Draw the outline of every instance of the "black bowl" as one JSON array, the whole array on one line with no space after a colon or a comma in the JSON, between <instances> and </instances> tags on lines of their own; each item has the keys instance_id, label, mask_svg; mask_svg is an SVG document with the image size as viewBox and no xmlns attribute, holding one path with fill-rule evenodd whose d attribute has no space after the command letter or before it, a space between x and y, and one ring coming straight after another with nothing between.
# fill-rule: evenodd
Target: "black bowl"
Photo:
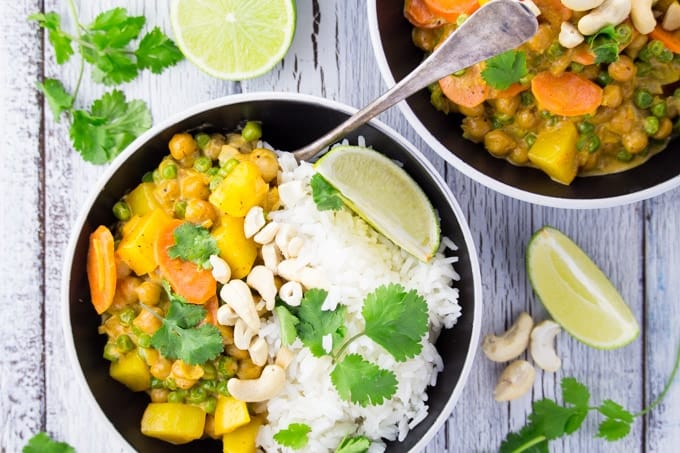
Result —
<instances>
[{"instance_id":1,"label":"black bowl","mask_svg":"<svg viewBox=\"0 0 680 453\"><path fill-rule=\"evenodd\" d=\"M462 173L496 191L528 202L550 206L568 208L593 208L620 205L649 198L680 185L680 144L676 139L667 149L640 166L621 173L604 176L576 178L568 187L550 180L542 171L526 167L516 167L504 160L492 157L482 146L463 139L460 127L460 117L456 115L446 115L436 110L431 104L427 90L423 90L399 105L411 125L437 153ZM423 52L413 45L411 38L412 25L404 18L403 9L404 1L384 0L368 0L369 25L373 47L383 78L389 86L402 79L423 60Z\"/></svg>"},{"instance_id":2,"label":"black bowl","mask_svg":"<svg viewBox=\"0 0 680 453\"><path fill-rule=\"evenodd\" d=\"M141 435L140 421L149 397L142 393L134 393L109 377L108 363L102 356L105 337L96 333L100 320L91 305L85 268L89 234L100 224L109 225L114 223L111 206L127 191L138 183L144 173L156 167L163 156L168 153L167 144L173 133L204 127L232 130L243 120L254 119L263 121L266 140L278 149L294 149L310 142L348 117L353 110L346 106L310 96L276 93L260 93L227 97L198 106L154 128L132 143L107 171L86 204L76 224L66 256L63 287L63 300L66 341L72 356L72 365L77 368L87 391L83 394L92 396L101 411L103 424L107 420L133 449L145 452L164 452L221 451L218 441L206 440L181 446L175 446ZM446 185L423 155L387 126L375 121L354 132L348 139L355 144L359 135L365 137L366 142L390 157L403 162L405 168L424 190L440 214L442 232L457 244L459 261L455 268L462 277L458 284L462 316L454 328L443 332L437 343L446 368L439 376L437 386L429 389L429 415L408 436L404 442L394 442L389 445L388 451L401 452L422 449L446 420L461 392L468 375L478 342L481 311L481 283L476 253L467 224L457 203Z\"/></svg>"}]
</instances>

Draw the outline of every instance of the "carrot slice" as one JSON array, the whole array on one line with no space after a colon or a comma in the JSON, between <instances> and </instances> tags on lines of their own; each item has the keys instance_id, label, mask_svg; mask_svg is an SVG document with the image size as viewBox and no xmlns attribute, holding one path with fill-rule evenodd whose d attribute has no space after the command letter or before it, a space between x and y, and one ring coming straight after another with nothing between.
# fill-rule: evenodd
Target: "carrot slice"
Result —
<instances>
[{"instance_id":1,"label":"carrot slice","mask_svg":"<svg viewBox=\"0 0 680 453\"><path fill-rule=\"evenodd\" d=\"M424 0L406 0L404 7L404 15L410 23L417 27L426 28L433 28L444 24L446 21L442 18L432 13L432 11L426 5Z\"/></svg>"},{"instance_id":2,"label":"carrot slice","mask_svg":"<svg viewBox=\"0 0 680 453\"><path fill-rule=\"evenodd\" d=\"M507 88L503 90L491 89L489 96L489 99L495 99L510 98L515 96L520 93L529 89L529 84L514 83Z\"/></svg>"},{"instance_id":3,"label":"carrot slice","mask_svg":"<svg viewBox=\"0 0 680 453\"><path fill-rule=\"evenodd\" d=\"M664 30L661 26L657 25L653 31L648 35L652 38L661 41L665 46L668 49L675 53L680 53L680 33L676 32L671 32Z\"/></svg>"},{"instance_id":4,"label":"carrot slice","mask_svg":"<svg viewBox=\"0 0 680 453\"><path fill-rule=\"evenodd\" d=\"M204 305L207 313L202 323L211 324L217 326L218 324L217 317L217 313L219 306L217 295L213 295Z\"/></svg>"},{"instance_id":5,"label":"carrot slice","mask_svg":"<svg viewBox=\"0 0 680 453\"><path fill-rule=\"evenodd\" d=\"M571 116L578 116L593 113L601 105L603 96L603 89L593 82L574 73L566 72L558 76L554 75L547 70L536 75L531 82L532 92L540 107L545 109L556 115Z\"/></svg>"},{"instance_id":6,"label":"carrot slice","mask_svg":"<svg viewBox=\"0 0 680 453\"><path fill-rule=\"evenodd\" d=\"M114 250L114 239L112 234L108 228L104 226L100 226L89 236L89 247L87 257L87 272L90 289L92 303L98 314L102 314L111 306L115 294L117 277Z\"/></svg>"},{"instance_id":7,"label":"carrot slice","mask_svg":"<svg viewBox=\"0 0 680 453\"><path fill-rule=\"evenodd\" d=\"M425 4L431 12L449 22L455 22L458 17L462 14L470 14L480 7L479 0L423 0Z\"/></svg>"},{"instance_id":8,"label":"carrot slice","mask_svg":"<svg viewBox=\"0 0 680 453\"><path fill-rule=\"evenodd\" d=\"M576 47L575 47L572 53L572 61L586 66L591 65L595 63L596 56L591 49L587 44L582 44Z\"/></svg>"},{"instance_id":9,"label":"carrot slice","mask_svg":"<svg viewBox=\"0 0 680 453\"><path fill-rule=\"evenodd\" d=\"M466 69L464 73L460 76L450 75L439 80L439 84L444 95L450 100L459 105L466 107L474 107L480 104L489 98L491 90L482 77L480 65L476 64Z\"/></svg>"},{"instance_id":10,"label":"carrot slice","mask_svg":"<svg viewBox=\"0 0 680 453\"><path fill-rule=\"evenodd\" d=\"M168 248L175 246L174 232L177 227L184 222L175 220L160 233L156 246L156 256L162 276L168 281L175 292L186 299L189 303L198 304L204 304L212 297L216 295L216 282L212 275L211 271L203 269L199 269L195 263L177 258L171 258L168 254Z\"/></svg>"}]
</instances>

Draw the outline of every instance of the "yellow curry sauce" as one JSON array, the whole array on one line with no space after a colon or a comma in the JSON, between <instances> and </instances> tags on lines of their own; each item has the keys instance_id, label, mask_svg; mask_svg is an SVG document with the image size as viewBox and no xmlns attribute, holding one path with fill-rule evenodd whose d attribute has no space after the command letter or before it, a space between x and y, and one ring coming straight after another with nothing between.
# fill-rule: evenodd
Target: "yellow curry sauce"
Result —
<instances>
[{"instance_id":1,"label":"yellow curry sauce","mask_svg":"<svg viewBox=\"0 0 680 453\"><path fill-rule=\"evenodd\" d=\"M578 31L581 20L593 10L574 11L566 7L568 0L534 0L533 4L540 10L538 33L514 52L526 60L526 73L507 88L497 89L484 77L487 61L448 77L430 87L432 104L443 113L461 113L463 137L485 146L493 156L505 159L514 165L538 167L559 183L568 184L577 176L615 173L639 165L664 148L677 129L680 109L680 90L676 90L680 76L680 31L669 31L661 27L668 9L680 10L676 0L658 0L652 9L659 22L646 35L639 31L630 16L618 23L609 23L589 36ZM461 0L458 9L453 7L459 2L431 0L406 0L404 14L415 25L411 37L416 46L429 53L480 5ZM566 28L580 35L578 44L559 34Z\"/></svg>"}]
</instances>

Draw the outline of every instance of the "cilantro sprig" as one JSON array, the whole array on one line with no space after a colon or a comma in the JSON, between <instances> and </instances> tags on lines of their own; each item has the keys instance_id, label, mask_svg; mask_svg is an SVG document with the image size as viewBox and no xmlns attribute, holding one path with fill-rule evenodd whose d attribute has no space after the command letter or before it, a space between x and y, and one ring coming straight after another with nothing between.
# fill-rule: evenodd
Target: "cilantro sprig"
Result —
<instances>
[{"instance_id":1,"label":"cilantro sprig","mask_svg":"<svg viewBox=\"0 0 680 453\"><path fill-rule=\"evenodd\" d=\"M75 453L75 449L70 445L64 442L60 442L53 440L46 432L39 432L34 435L22 449L22 453Z\"/></svg>"},{"instance_id":2,"label":"cilantro sprig","mask_svg":"<svg viewBox=\"0 0 680 453\"><path fill-rule=\"evenodd\" d=\"M661 403L674 380L680 366L680 346L679 344L674 365L668 380L658 397L650 404L638 413L632 413L619 404L610 399L603 400L598 406L590 406L590 393L587 387L572 377L563 378L561 382L563 404L561 405L550 399L544 399L534 402L526 425L517 432L509 433L500 446L499 453L507 453L534 452L540 453L549 452L549 441L574 433L581 427L589 412L595 411L605 418L598 425L597 437L610 441L615 441L621 439L629 434L635 419L648 413Z\"/></svg>"},{"instance_id":3,"label":"cilantro sprig","mask_svg":"<svg viewBox=\"0 0 680 453\"><path fill-rule=\"evenodd\" d=\"M332 210L339 210L345 205L338 190L333 187L324 177L317 173L312 176L310 183L312 191L312 197L319 211Z\"/></svg>"},{"instance_id":4,"label":"cilantro sprig","mask_svg":"<svg viewBox=\"0 0 680 453\"><path fill-rule=\"evenodd\" d=\"M363 453L367 452L370 446L370 439L364 436L346 436L335 449L333 453Z\"/></svg>"},{"instance_id":5,"label":"cilantro sprig","mask_svg":"<svg viewBox=\"0 0 680 453\"><path fill-rule=\"evenodd\" d=\"M188 303L184 298L172 292L169 283L164 280L163 285L169 299L169 307L165 317L161 317L146 306L142 305L161 320L161 327L151 336L151 345L158 350L165 357L169 359L180 359L189 364L202 364L209 360L216 358L223 350L223 339L218 329L210 324L199 325L206 315L206 310L201 306Z\"/></svg>"},{"instance_id":6,"label":"cilantro sprig","mask_svg":"<svg viewBox=\"0 0 680 453\"><path fill-rule=\"evenodd\" d=\"M273 437L276 442L283 446L296 450L303 448L308 444L308 435L311 431L311 427L309 425L301 423L292 423L285 429L279 430Z\"/></svg>"},{"instance_id":7,"label":"cilantro sprig","mask_svg":"<svg viewBox=\"0 0 680 453\"><path fill-rule=\"evenodd\" d=\"M211 255L219 255L220 251L216 241L210 234L209 230L201 226L187 222L180 225L174 230L173 235L176 244L168 248L168 255L172 258L180 258L186 261L194 262L200 269L210 269L211 267L209 259Z\"/></svg>"},{"instance_id":8,"label":"cilantro sprig","mask_svg":"<svg viewBox=\"0 0 680 453\"><path fill-rule=\"evenodd\" d=\"M69 9L75 32L64 29L61 16L54 12L32 14L28 19L34 21L47 32L47 37L54 50L56 62L61 65L69 61L78 51L81 58L78 78L74 90L70 93L59 79L49 78L37 84L57 122L65 115L70 119L71 124L69 133L74 147L86 161L96 164L102 164L110 161L138 136L152 125L151 115L146 103L140 100L127 101L125 96L120 90L112 90L93 102L89 109L80 109L75 106L84 73L85 62L92 66L92 80L111 87L135 79L141 71L147 69L154 73L159 73L183 59L183 55L173 42L157 26L144 35L135 48L132 44L139 36L146 22L144 16L130 16L125 8L114 8L100 14L88 25L83 25L79 20L73 0L69 0Z\"/></svg>"},{"instance_id":9,"label":"cilantro sprig","mask_svg":"<svg viewBox=\"0 0 680 453\"><path fill-rule=\"evenodd\" d=\"M280 303L276 308L284 344L290 344L297 336L315 357L330 355L335 365L331 373L331 381L342 399L363 406L381 404L395 394L398 384L396 376L392 371L383 369L365 359L360 354L343 354L348 346L362 336L366 336L384 348L395 360L402 362L417 355L422 349L422 340L428 329L428 310L426 300L415 291L407 291L399 284L382 285L365 297L362 312L365 324L364 330L347 339L344 324L346 306L340 304L333 310L323 310L323 305L328 293L322 289L310 289L305 293L299 307L293 307ZM323 345L330 339L330 345Z\"/></svg>"},{"instance_id":10,"label":"cilantro sprig","mask_svg":"<svg viewBox=\"0 0 680 453\"><path fill-rule=\"evenodd\" d=\"M621 46L625 46L630 40L632 36L630 27L626 24L621 24L616 26L609 24L599 30L594 34L586 38L586 41L593 52L595 56L594 64L607 63L613 63L619 59L619 51Z\"/></svg>"},{"instance_id":11,"label":"cilantro sprig","mask_svg":"<svg viewBox=\"0 0 680 453\"><path fill-rule=\"evenodd\" d=\"M500 90L505 90L513 84L518 82L528 74L526 59L526 55L524 51L510 50L486 60L486 65L480 74L487 84L493 88Z\"/></svg>"}]
</instances>

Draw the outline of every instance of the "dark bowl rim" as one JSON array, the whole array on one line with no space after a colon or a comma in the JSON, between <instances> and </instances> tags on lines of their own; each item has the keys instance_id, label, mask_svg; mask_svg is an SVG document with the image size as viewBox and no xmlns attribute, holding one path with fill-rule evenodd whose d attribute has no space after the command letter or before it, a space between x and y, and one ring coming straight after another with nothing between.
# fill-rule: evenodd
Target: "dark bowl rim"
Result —
<instances>
[{"instance_id":1,"label":"dark bowl rim","mask_svg":"<svg viewBox=\"0 0 680 453\"><path fill-rule=\"evenodd\" d=\"M648 199L680 186L680 174L659 184L636 192L610 197L572 199L555 197L537 194L511 186L487 175L468 164L451 152L430 132L415 114L405 99L397 105L410 125L432 150L454 168L473 180L497 192L528 203L550 207L572 209L592 209L616 207ZM378 68L387 87L391 88L396 84L388 63L382 44L378 24L376 0L367 0L369 30L371 43Z\"/></svg>"},{"instance_id":2,"label":"dark bowl rim","mask_svg":"<svg viewBox=\"0 0 680 453\"><path fill-rule=\"evenodd\" d=\"M128 449L135 450L113 425L96 400L88 384L77 356L70 315L70 270L74 257L79 235L98 196L108 181L125 161L159 133L176 124L202 112L225 106L248 102L273 100L308 103L349 114L355 113L357 109L342 103L307 94L280 92L251 92L253 93L234 94L197 104L155 125L136 139L121 153L98 179L84 203L72 227L62 266L61 297L62 327L64 333L66 352L70 364L75 368L74 372L83 394L102 421ZM412 447L411 452L418 452L425 448L448 418L461 395L469 377L478 346L482 320L482 286L478 255L469 226L461 209L451 190L429 160L417 149L395 130L375 118L368 123L408 150L431 176L445 196L456 217L468 251L471 269L474 295L474 309L470 342L460 377L441 412L422 438Z\"/></svg>"}]
</instances>

